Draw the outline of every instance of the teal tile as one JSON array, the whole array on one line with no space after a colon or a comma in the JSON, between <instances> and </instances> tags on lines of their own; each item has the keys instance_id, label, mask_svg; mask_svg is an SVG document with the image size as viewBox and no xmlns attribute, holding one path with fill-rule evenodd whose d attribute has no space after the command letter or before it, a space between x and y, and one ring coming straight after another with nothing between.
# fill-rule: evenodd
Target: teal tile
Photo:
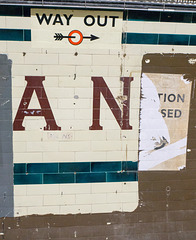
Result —
<instances>
[{"instance_id":1,"label":"teal tile","mask_svg":"<svg viewBox=\"0 0 196 240\"><path fill-rule=\"evenodd\" d=\"M101 172L116 171L114 172L118 171L121 171L122 169L122 162L91 162L91 171L94 172Z\"/></svg>"},{"instance_id":2,"label":"teal tile","mask_svg":"<svg viewBox=\"0 0 196 240\"><path fill-rule=\"evenodd\" d=\"M0 29L0 40L9 41L23 41L23 30L21 29Z\"/></svg>"},{"instance_id":3,"label":"teal tile","mask_svg":"<svg viewBox=\"0 0 196 240\"><path fill-rule=\"evenodd\" d=\"M16 163L18 164L14 164L14 173L26 173L26 163Z\"/></svg>"},{"instance_id":4,"label":"teal tile","mask_svg":"<svg viewBox=\"0 0 196 240\"><path fill-rule=\"evenodd\" d=\"M58 163L28 163L27 166L27 172L30 173L58 173Z\"/></svg>"},{"instance_id":5,"label":"teal tile","mask_svg":"<svg viewBox=\"0 0 196 240\"><path fill-rule=\"evenodd\" d=\"M21 185L36 184L42 184L42 174L15 174L14 177L14 184L17 185Z\"/></svg>"},{"instance_id":6,"label":"teal tile","mask_svg":"<svg viewBox=\"0 0 196 240\"><path fill-rule=\"evenodd\" d=\"M107 182L122 182L137 181L137 172L122 172L118 173L107 173Z\"/></svg>"},{"instance_id":7,"label":"teal tile","mask_svg":"<svg viewBox=\"0 0 196 240\"><path fill-rule=\"evenodd\" d=\"M66 183L74 183L74 178L75 180L74 174L67 173L65 174L44 174L43 177L43 183L46 184L51 184Z\"/></svg>"},{"instance_id":8,"label":"teal tile","mask_svg":"<svg viewBox=\"0 0 196 240\"><path fill-rule=\"evenodd\" d=\"M31 41L31 30L15 29L0 29L0 40L7 41Z\"/></svg>"},{"instance_id":9,"label":"teal tile","mask_svg":"<svg viewBox=\"0 0 196 240\"><path fill-rule=\"evenodd\" d=\"M102 182L106 182L106 173L76 173L76 183L89 183Z\"/></svg>"},{"instance_id":10,"label":"teal tile","mask_svg":"<svg viewBox=\"0 0 196 240\"><path fill-rule=\"evenodd\" d=\"M123 161L122 164L122 170L125 171L137 171L138 169L138 162L127 161Z\"/></svg>"},{"instance_id":11,"label":"teal tile","mask_svg":"<svg viewBox=\"0 0 196 240\"><path fill-rule=\"evenodd\" d=\"M24 41L31 41L31 30L24 30Z\"/></svg>"},{"instance_id":12,"label":"teal tile","mask_svg":"<svg viewBox=\"0 0 196 240\"><path fill-rule=\"evenodd\" d=\"M159 40L158 44L163 45L188 45L189 41L189 35L185 35L171 34L159 34Z\"/></svg>"},{"instance_id":13,"label":"teal tile","mask_svg":"<svg viewBox=\"0 0 196 240\"><path fill-rule=\"evenodd\" d=\"M59 172L73 172L71 173L76 172L90 172L90 162L76 162L72 163L59 163Z\"/></svg>"},{"instance_id":14,"label":"teal tile","mask_svg":"<svg viewBox=\"0 0 196 240\"><path fill-rule=\"evenodd\" d=\"M125 44L157 44L158 42L158 34L154 34L148 33L150 34L144 33L123 33L122 38L122 43Z\"/></svg>"},{"instance_id":15,"label":"teal tile","mask_svg":"<svg viewBox=\"0 0 196 240\"><path fill-rule=\"evenodd\" d=\"M161 12L161 20L159 21L164 22L174 22L187 23L191 23L192 21L192 13L180 12Z\"/></svg>"},{"instance_id":16,"label":"teal tile","mask_svg":"<svg viewBox=\"0 0 196 240\"><path fill-rule=\"evenodd\" d=\"M190 37L190 41L189 45L194 46L196 46L196 35L191 35Z\"/></svg>"}]
</instances>

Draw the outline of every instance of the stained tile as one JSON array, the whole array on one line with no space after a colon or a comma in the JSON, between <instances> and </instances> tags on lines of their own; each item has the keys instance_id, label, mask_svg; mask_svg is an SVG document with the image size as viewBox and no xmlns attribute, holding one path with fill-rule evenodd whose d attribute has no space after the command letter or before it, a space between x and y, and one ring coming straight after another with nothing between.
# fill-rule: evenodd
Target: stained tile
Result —
<instances>
[{"instance_id":1,"label":"stained tile","mask_svg":"<svg viewBox=\"0 0 196 240\"><path fill-rule=\"evenodd\" d=\"M187 23L191 23L192 21L192 13L178 12L161 12L161 17L160 21L163 22L174 22Z\"/></svg>"},{"instance_id":2,"label":"stained tile","mask_svg":"<svg viewBox=\"0 0 196 240\"><path fill-rule=\"evenodd\" d=\"M123 161L122 164L122 170L127 171L137 171L138 169L138 162L127 161Z\"/></svg>"},{"instance_id":3,"label":"stained tile","mask_svg":"<svg viewBox=\"0 0 196 240\"><path fill-rule=\"evenodd\" d=\"M137 181L137 172L122 172L118 173L107 173L107 182L120 182Z\"/></svg>"},{"instance_id":4,"label":"stained tile","mask_svg":"<svg viewBox=\"0 0 196 240\"><path fill-rule=\"evenodd\" d=\"M122 162L91 162L91 171L94 172L100 172L115 171L115 172L117 171L121 171L122 167L122 163L121 165Z\"/></svg>"}]
</instances>

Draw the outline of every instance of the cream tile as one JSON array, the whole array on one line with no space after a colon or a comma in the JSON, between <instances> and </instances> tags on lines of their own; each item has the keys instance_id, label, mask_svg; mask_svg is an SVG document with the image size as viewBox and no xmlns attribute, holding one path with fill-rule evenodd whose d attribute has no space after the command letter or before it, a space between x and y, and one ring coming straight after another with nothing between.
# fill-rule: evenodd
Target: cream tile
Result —
<instances>
[{"instance_id":1,"label":"cream tile","mask_svg":"<svg viewBox=\"0 0 196 240\"><path fill-rule=\"evenodd\" d=\"M60 214L75 214L82 213L80 214L90 213L91 211L91 205L89 204L83 205L77 204L79 205L74 205L60 206Z\"/></svg>"},{"instance_id":2,"label":"cream tile","mask_svg":"<svg viewBox=\"0 0 196 240\"><path fill-rule=\"evenodd\" d=\"M115 183L93 183L92 186L92 193L111 193L122 192L122 184L124 183L117 182Z\"/></svg>"},{"instance_id":3,"label":"cream tile","mask_svg":"<svg viewBox=\"0 0 196 240\"><path fill-rule=\"evenodd\" d=\"M27 185L26 188L27 196L38 196L42 195L47 198L48 197L49 199L49 196L53 195L57 195L59 194L59 190L60 186L59 184L51 184L49 185L46 184L42 185Z\"/></svg>"},{"instance_id":4,"label":"cream tile","mask_svg":"<svg viewBox=\"0 0 196 240\"><path fill-rule=\"evenodd\" d=\"M84 194L90 194L91 192L91 183L80 183L76 184L61 184L59 185L60 189L60 191L59 189L61 195L67 195L72 194L70 195L77 194L77 195Z\"/></svg>"},{"instance_id":5,"label":"cream tile","mask_svg":"<svg viewBox=\"0 0 196 240\"><path fill-rule=\"evenodd\" d=\"M84 152L89 151L91 146L90 146L89 142L83 142L85 141L81 142L81 141L79 142L60 142L59 145L59 151L63 151L63 152L67 150L67 151L72 152L79 152L77 151Z\"/></svg>"},{"instance_id":6,"label":"cream tile","mask_svg":"<svg viewBox=\"0 0 196 240\"><path fill-rule=\"evenodd\" d=\"M92 57L91 55L77 54L79 55L75 54L59 54L59 64L64 64L68 65L81 66L85 65L88 66L92 64Z\"/></svg>"},{"instance_id":7,"label":"cream tile","mask_svg":"<svg viewBox=\"0 0 196 240\"><path fill-rule=\"evenodd\" d=\"M36 64L49 65L53 64L51 65L59 64L58 59L58 54L42 54L36 53L38 54L34 53L28 53L23 57L24 59L25 64Z\"/></svg>"},{"instance_id":8,"label":"cream tile","mask_svg":"<svg viewBox=\"0 0 196 240\"><path fill-rule=\"evenodd\" d=\"M36 214L40 215L51 214L60 214L60 207L58 206L43 206L39 207L28 207L27 210L28 215Z\"/></svg>"},{"instance_id":9,"label":"cream tile","mask_svg":"<svg viewBox=\"0 0 196 240\"><path fill-rule=\"evenodd\" d=\"M75 161L79 162L94 161L106 161L107 157L106 159L106 152L102 151L96 152L92 152L88 151L90 152L76 152L75 155Z\"/></svg>"},{"instance_id":10,"label":"cream tile","mask_svg":"<svg viewBox=\"0 0 196 240\"><path fill-rule=\"evenodd\" d=\"M38 207L43 205L43 196L15 196L14 199L14 206L17 207Z\"/></svg>"},{"instance_id":11,"label":"cream tile","mask_svg":"<svg viewBox=\"0 0 196 240\"><path fill-rule=\"evenodd\" d=\"M59 142L27 142L27 151L30 152L53 152L58 151L59 144L57 143Z\"/></svg>"},{"instance_id":12,"label":"cream tile","mask_svg":"<svg viewBox=\"0 0 196 240\"><path fill-rule=\"evenodd\" d=\"M27 152L29 153L23 152L18 152L18 153L14 151L13 155L13 159L14 163L31 163L35 162L40 163L38 162L43 162L43 159L42 152Z\"/></svg>"},{"instance_id":13,"label":"cream tile","mask_svg":"<svg viewBox=\"0 0 196 240\"><path fill-rule=\"evenodd\" d=\"M16 153L23 153L27 151L27 146L26 142L14 142L13 145L13 152Z\"/></svg>"},{"instance_id":14,"label":"cream tile","mask_svg":"<svg viewBox=\"0 0 196 240\"><path fill-rule=\"evenodd\" d=\"M74 66L60 65L55 66L57 65L52 66L54 65L46 66L48 65L44 65L42 66L43 70L43 75L48 76L74 76L75 72L75 68Z\"/></svg>"},{"instance_id":15,"label":"cream tile","mask_svg":"<svg viewBox=\"0 0 196 240\"><path fill-rule=\"evenodd\" d=\"M28 76L40 76L42 75L42 66L40 65L26 65L24 68L24 65L13 65L12 68L12 72L13 76L21 76L19 75ZM45 72L43 73L44 75L45 73Z\"/></svg>"},{"instance_id":16,"label":"cream tile","mask_svg":"<svg viewBox=\"0 0 196 240\"><path fill-rule=\"evenodd\" d=\"M27 208L28 209L29 208L25 207L14 207L14 217L25 216L29 215L28 214Z\"/></svg>"},{"instance_id":17,"label":"cream tile","mask_svg":"<svg viewBox=\"0 0 196 240\"><path fill-rule=\"evenodd\" d=\"M107 193L107 202L110 203L116 203L114 202L118 203L133 202L131 203L136 202L137 202L138 198L138 193L136 192L131 192L127 193Z\"/></svg>"},{"instance_id":18,"label":"cream tile","mask_svg":"<svg viewBox=\"0 0 196 240\"><path fill-rule=\"evenodd\" d=\"M135 209L136 211L136 209L138 206L138 202L134 202L136 203L124 203L122 204L122 208L123 212L133 212Z\"/></svg>"},{"instance_id":19,"label":"cream tile","mask_svg":"<svg viewBox=\"0 0 196 240\"><path fill-rule=\"evenodd\" d=\"M67 196L63 195L44 195L43 200L43 205L48 206L63 206L69 204L75 204L75 195L65 195Z\"/></svg>"},{"instance_id":20,"label":"cream tile","mask_svg":"<svg viewBox=\"0 0 196 240\"><path fill-rule=\"evenodd\" d=\"M91 204L93 205L99 203L106 203L106 194L104 193L100 194L80 194L76 195L76 204Z\"/></svg>"},{"instance_id":21,"label":"cream tile","mask_svg":"<svg viewBox=\"0 0 196 240\"><path fill-rule=\"evenodd\" d=\"M27 17L23 18L24 17L15 17L11 16L13 17L6 16L5 19L5 24L6 26L4 27L8 28L15 29L21 28L19 29L29 29L31 25L31 19Z\"/></svg>"},{"instance_id":22,"label":"cream tile","mask_svg":"<svg viewBox=\"0 0 196 240\"><path fill-rule=\"evenodd\" d=\"M92 150L95 151L104 151L121 150L121 142L119 141L93 141L92 144Z\"/></svg>"},{"instance_id":23,"label":"cream tile","mask_svg":"<svg viewBox=\"0 0 196 240\"><path fill-rule=\"evenodd\" d=\"M27 186L23 185L14 185L14 196L26 196L27 194Z\"/></svg>"},{"instance_id":24,"label":"cream tile","mask_svg":"<svg viewBox=\"0 0 196 240\"><path fill-rule=\"evenodd\" d=\"M112 203L108 204L96 204L92 205L92 213L101 213L99 212L105 213L117 211L120 211L121 213L122 209L122 203Z\"/></svg>"}]
</instances>

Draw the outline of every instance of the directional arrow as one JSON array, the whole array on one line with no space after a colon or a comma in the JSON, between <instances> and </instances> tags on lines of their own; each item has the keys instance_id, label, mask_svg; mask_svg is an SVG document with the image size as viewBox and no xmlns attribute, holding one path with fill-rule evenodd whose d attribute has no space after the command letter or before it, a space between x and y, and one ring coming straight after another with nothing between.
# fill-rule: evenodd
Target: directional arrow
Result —
<instances>
[{"instance_id":1,"label":"directional arrow","mask_svg":"<svg viewBox=\"0 0 196 240\"><path fill-rule=\"evenodd\" d=\"M76 38L76 36L65 36L61 33L55 33L55 37L54 35L55 41L60 41L64 39L65 38L69 38L67 39L72 38ZM83 36L83 39L90 39L90 41L92 41L100 38L96 36L91 34L90 36Z\"/></svg>"},{"instance_id":2,"label":"directional arrow","mask_svg":"<svg viewBox=\"0 0 196 240\"><path fill-rule=\"evenodd\" d=\"M54 35L55 40L60 41L64 38L75 38L75 36L63 36L63 34L61 33L55 33L55 37Z\"/></svg>"},{"instance_id":3,"label":"directional arrow","mask_svg":"<svg viewBox=\"0 0 196 240\"><path fill-rule=\"evenodd\" d=\"M83 36L84 39L90 39L90 41L92 41L100 38L96 36L91 34L90 36Z\"/></svg>"}]
</instances>

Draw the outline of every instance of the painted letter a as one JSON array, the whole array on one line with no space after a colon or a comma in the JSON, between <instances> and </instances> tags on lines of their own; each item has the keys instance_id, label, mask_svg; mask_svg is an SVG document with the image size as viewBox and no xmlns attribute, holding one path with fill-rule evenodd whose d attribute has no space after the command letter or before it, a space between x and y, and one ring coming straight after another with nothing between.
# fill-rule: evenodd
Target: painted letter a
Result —
<instances>
[{"instance_id":1,"label":"painted letter a","mask_svg":"<svg viewBox=\"0 0 196 240\"><path fill-rule=\"evenodd\" d=\"M26 87L19 106L13 125L13 130L16 131L22 131L26 129L22 126L22 125L24 118L24 117L31 116L43 116L45 119L46 123L46 127L44 127L44 130L61 130L61 127L57 126L56 122L49 103L43 84L44 79L46 78L43 76L26 76L25 79L27 81L27 85ZM28 107L34 91L35 91L40 105L42 109L28 109Z\"/></svg>"}]
</instances>

